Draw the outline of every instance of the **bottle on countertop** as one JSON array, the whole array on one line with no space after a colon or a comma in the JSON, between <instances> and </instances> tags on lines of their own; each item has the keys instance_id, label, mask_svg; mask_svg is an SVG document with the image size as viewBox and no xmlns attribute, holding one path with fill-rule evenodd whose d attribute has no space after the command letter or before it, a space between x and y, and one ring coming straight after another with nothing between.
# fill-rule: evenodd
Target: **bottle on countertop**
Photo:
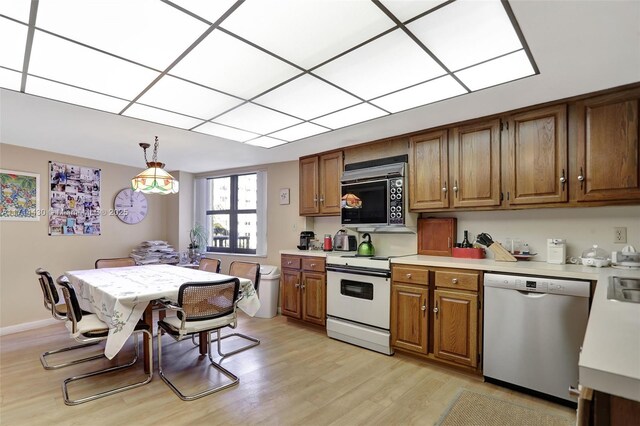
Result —
<instances>
[{"instance_id":1,"label":"bottle on countertop","mask_svg":"<svg viewBox=\"0 0 640 426\"><path fill-rule=\"evenodd\" d=\"M330 234L326 234L324 235L324 239L323 250L326 251L332 251L332 237Z\"/></svg>"},{"instance_id":2,"label":"bottle on countertop","mask_svg":"<svg viewBox=\"0 0 640 426\"><path fill-rule=\"evenodd\" d=\"M464 237L461 246L463 248L472 248L473 246L470 242L468 238L468 232L466 229L464 232Z\"/></svg>"}]
</instances>

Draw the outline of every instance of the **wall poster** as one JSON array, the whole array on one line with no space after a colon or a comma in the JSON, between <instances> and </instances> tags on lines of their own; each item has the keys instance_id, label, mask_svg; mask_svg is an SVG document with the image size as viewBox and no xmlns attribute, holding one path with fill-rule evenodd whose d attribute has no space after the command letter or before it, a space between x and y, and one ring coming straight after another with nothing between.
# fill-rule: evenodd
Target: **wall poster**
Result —
<instances>
[{"instance_id":1,"label":"wall poster","mask_svg":"<svg viewBox=\"0 0 640 426\"><path fill-rule=\"evenodd\" d=\"M39 207L40 175L32 173L8 170L0 170L0 220L5 221L40 221L41 211Z\"/></svg>"},{"instance_id":2,"label":"wall poster","mask_svg":"<svg viewBox=\"0 0 640 426\"><path fill-rule=\"evenodd\" d=\"M49 209L49 235L100 235L101 211L100 198L101 176L101 169L97 169L49 161L50 202Z\"/></svg>"}]
</instances>

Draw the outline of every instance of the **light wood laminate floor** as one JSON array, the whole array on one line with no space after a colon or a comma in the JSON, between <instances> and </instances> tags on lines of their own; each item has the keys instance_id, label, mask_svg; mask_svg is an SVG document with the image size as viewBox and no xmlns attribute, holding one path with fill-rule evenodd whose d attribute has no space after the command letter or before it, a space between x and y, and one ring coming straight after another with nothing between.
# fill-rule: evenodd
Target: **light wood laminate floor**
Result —
<instances>
[{"instance_id":1,"label":"light wood laminate floor","mask_svg":"<svg viewBox=\"0 0 640 426\"><path fill-rule=\"evenodd\" d=\"M106 361L96 361L57 370L45 371L38 358L43 351L69 345L71 341L62 323L35 330L0 337L0 425L143 425L222 424L345 425L358 424L377 425L408 424L433 425L463 388L487 394L575 420L573 410L434 366L406 355L387 356L327 338L324 332L281 317L260 319L241 316L238 330L261 339L262 343L257 347L223 360L222 365L240 377L240 385L192 402L182 402L155 373L152 383L136 389L77 406L64 406L60 384L66 377L99 368ZM199 357L197 348L188 341L177 343L165 335L163 342L163 362L166 374L171 374L187 392L201 389L206 380L216 381L220 378L208 365L207 357ZM79 397L122 378L122 372L112 378L95 380L87 386L76 385L71 388L71 398ZM131 379L140 377L130 370L124 377Z\"/></svg>"}]
</instances>

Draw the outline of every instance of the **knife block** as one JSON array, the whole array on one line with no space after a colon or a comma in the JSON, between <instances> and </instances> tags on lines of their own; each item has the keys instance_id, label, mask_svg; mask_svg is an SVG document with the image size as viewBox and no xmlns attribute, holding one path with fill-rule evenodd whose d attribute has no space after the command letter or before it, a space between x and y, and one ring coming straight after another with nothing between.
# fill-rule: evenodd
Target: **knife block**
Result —
<instances>
[{"instance_id":1,"label":"knife block","mask_svg":"<svg viewBox=\"0 0 640 426\"><path fill-rule=\"evenodd\" d=\"M487 248L492 251L494 255L496 261L502 261L515 262L518 260L513 256L503 247L498 243L493 243Z\"/></svg>"}]
</instances>

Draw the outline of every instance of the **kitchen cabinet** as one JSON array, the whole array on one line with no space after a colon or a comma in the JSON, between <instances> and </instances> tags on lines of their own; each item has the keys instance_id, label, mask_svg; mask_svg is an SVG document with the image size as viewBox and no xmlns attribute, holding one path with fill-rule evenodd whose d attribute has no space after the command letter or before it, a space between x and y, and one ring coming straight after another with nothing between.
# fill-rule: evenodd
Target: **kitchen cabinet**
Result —
<instances>
[{"instance_id":1,"label":"kitchen cabinet","mask_svg":"<svg viewBox=\"0 0 640 426\"><path fill-rule=\"evenodd\" d=\"M428 285L428 269L423 267L405 266L395 266L393 270L391 292L391 346L419 353L427 353L429 315L427 311L429 298Z\"/></svg>"},{"instance_id":2,"label":"kitchen cabinet","mask_svg":"<svg viewBox=\"0 0 640 426\"><path fill-rule=\"evenodd\" d=\"M325 259L318 257L281 255L281 311L283 315L302 320L307 322L324 326L326 322L326 282Z\"/></svg>"},{"instance_id":3,"label":"kitchen cabinet","mask_svg":"<svg viewBox=\"0 0 640 426\"><path fill-rule=\"evenodd\" d=\"M325 215L330 216L340 214L340 203L341 199L340 186L340 180L343 170L343 152L339 151L316 156L301 158L299 162L299 182L300 186L299 199L300 199L299 210L300 215L319 216Z\"/></svg>"},{"instance_id":4,"label":"kitchen cabinet","mask_svg":"<svg viewBox=\"0 0 640 426\"><path fill-rule=\"evenodd\" d=\"M510 116L506 119L508 136L506 140L506 179L505 190L507 203L511 206L567 202L568 197L567 118L567 108L565 104L528 111Z\"/></svg>"},{"instance_id":5,"label":"kitchen cabinet","mask_svg":"<svg viewBox=\"0 0 640 426\"><path fill-rule=\"evenodd\" d=\"M449 195L448 134L448 130L442 130L412 137L410 141L409 170L409 209L414 210L436 209L449 207Z\"/></svg>"},{"instance_id":6,"label":"kitchen cabinet","mask_svg":"<svg viewBox=\"0 0 640 426\"><path fill-rule=\"evenodd\" d=\"M640 87L630 90L599 96L579 101L576 105L576 116L577 157L575 167L570 178L570 182L575 189L576 202L640 200L640 158L639 117Z\"/></svg>"}]
</instances>

